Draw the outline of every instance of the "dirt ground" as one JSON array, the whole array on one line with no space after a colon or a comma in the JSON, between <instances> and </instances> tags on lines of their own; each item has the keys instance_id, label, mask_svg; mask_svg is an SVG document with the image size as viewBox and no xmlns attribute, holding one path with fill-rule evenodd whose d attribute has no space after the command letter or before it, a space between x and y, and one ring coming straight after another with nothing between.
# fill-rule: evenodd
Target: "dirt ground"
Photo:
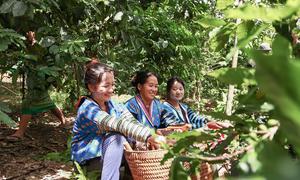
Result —
<instances>
[{"instance_id":1,"label":"dirt ground","mask_svg":"<svg viewBox=\"0 0 300 180\"><path fill-rule=\"evenodd\" d=\"M0 179L49 179L70 179L73 167L71 163L65 163L47 160L45 160L45 155L52 152L64 152L67 148L67 140L70 135L70 129L60 128L58 121L52 114L43 114L34 118L28 129L24 139L17 142L11 142L6 139L6 137L14 132L14 130L4 125L0 125ZM72 116L67 118L71 120Z\"/></svg>"},{"instance_id":2,"label":"dirt ground","mask_svg":"<svg viewBox=\"0 0 300 180\"><path fill-rule=\"evenodd\" d=\"M16 142L11 142L6 139L6 137L14 133L15 129L9 127L0 123L0 180L15 179L29 180L34 179L52 180L61 179L70 179L73 171L73 166L71 162L67 163L46 160L46 154L54 152L64 152L67 148L67 140L71 135L71 131L72 125L66 128L59 127L59 122L57 118L50 113L44 113L34 117L31 121L24 138L20 141ZM12 112L8 114L16 123L19 116L21 100L21 83L19 80L17 84L13 85L11 79L0 74L0 102L4 103L9 106ZM127 95L122 96L112 97L123 103L132 96ZM67 121L72 122L75 115L66 115Z\"/></svg>"},{"instance_id":3,"label":"dirt ground","mask_svg":"<svg viewBox=\"0 0 300 180\"><path fill-rule=\"evenodd\" d=\"M59 122L57 118L50 113L44 113L37 116L33 117L24 137L21 141L15 142L11 142L6 139L7 136L11 134L16 130L0 123L0 180L10 179L23 180L34 179L45 180L70 179L73 169L72 171L73 166L71 162L67 163L46 160L46 154L54 152L64 152L67 148L67 140L71 133L71 125L66 128L59 127ZM15 122L18 119L20 110L21 95L20 90L20 82L13 86L10 79L2 77L0 85L0 102L6 103L12 111L9 115ZM66 117L68 121L72 121L74 115L67 115Z\"/></svg>"}]
</instances>

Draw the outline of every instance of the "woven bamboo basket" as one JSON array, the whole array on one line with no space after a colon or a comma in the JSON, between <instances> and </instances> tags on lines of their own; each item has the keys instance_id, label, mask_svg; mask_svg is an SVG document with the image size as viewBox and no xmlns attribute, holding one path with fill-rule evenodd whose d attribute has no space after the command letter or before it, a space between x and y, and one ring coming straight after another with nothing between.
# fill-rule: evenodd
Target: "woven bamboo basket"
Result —
<instances>
[{"instance_id":1,"label":"woven bamboo basket","mask_svg":"<svg viewBox=\"0 0 300 180\"><path fill-rule=\"evenodd\" d=\"M125 149L125 157L127 161L132 174L134 180L165 180L169 179L169 175L170 169L172 163L172 159L170 159L163 164L160 163L164 156L167 152L166 150L162 150L140 151L126 151Z\"/></svg>"},{"instance_id":2,"label":"woven bamboo basket","mask_svg":"<svg viewBox=\"0 0 300 180\"><path fill-rule=\"evenodd\" d=\"M200 175L192 175L191 178L193 180L213 180L213 173L212 166L207 162L202 162L200 165Z\"/></svg>"}]
</instances>

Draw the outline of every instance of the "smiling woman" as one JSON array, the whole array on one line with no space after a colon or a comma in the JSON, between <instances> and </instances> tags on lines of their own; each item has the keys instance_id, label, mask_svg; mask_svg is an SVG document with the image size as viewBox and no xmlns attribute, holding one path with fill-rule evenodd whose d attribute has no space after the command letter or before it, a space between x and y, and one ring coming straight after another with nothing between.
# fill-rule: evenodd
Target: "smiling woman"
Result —
<instances>
[{"instance_id":1,"label":"smiling woman","mask_svg":"<svg viewBox=\"0 0 300 180\"><path fill-rule=\"evenodd\" d=\"M90 94L86 97L80 98L78 105L77 117L75 121L73 129L72 147L72 159L82 165L86 165L93 161L99 161L103 166L98 168L102 170L101 179L119 179L119 170L123 154L123 144L127 143L125 137L128 137L138 141L149 143L154 149L158 148L158 144L154 138L150 133L150 129L137 122L124 105L115 102L111 100L115 86L114 83L114 75L113 70L109 67L107 65L95 62L87 65L84 80L86 87Z\"/></svg>"},{"instance_id":2,"label":"smiling woman","mask_svg":"<svg viewBox=\"0 0 300 180\"><path fill-rule=\"evenodd\" d=\"M146 71L140 71L138 72L137 72L132 81L132 85L135 87L137 95L134 97L128 100L126 103L127 108L136 119L143 124L151 128L155 128L156 129L161 126L161 104L159 100L154 97L157 95L158 89L158 79L156 74L152 72Z\"/></svg>"},{"instance_id":3,"label":"smiling woman","mask_svg":"<svg viewBox=\"0 0 300 180\"><path fill-rule=\"evenodd\" d=\"M193 129L200 128L202 128L206 126L211 129L215 129L226 128L232 125L230 124L223 123L217 122L210 122L203 116L201 116L195 112L185 104L181 103L181 99L182 100L184 96L185 84L183 80L178 77L171 77L167 82L167 97L166 102L163 103L163 112L162 112L164 119L164 124L166 124L166 126L180 124L189 124L191 125Z\"/></svg>"}]
</instances>

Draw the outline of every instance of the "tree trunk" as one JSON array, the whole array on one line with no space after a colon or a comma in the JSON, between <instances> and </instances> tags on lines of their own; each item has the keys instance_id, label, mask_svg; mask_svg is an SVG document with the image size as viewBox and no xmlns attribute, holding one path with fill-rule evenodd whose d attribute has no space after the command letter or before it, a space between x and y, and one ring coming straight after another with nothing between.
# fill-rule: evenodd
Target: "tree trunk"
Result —
<instances>
[{"instance_id":1,"label":"tree trunk","mask_svg":"<svg viewBox=\"0 0 300 180\"><path fill-rule=\"evenodd\" d=\"M230 116L231 115L232 115L233 102L234 96L234 89L235 91L234 85L230 84L228 90L226 106L226 111L225 109L226 114ZM239 50L237 46L238 38L237 39L237 34L235 34L234 45L235 50L234 54L232 58L232 66L230 67L235 68L236 68L238 63L238 52ZM239 19L237 19L236 22L236 24L239 24L241 20ZM242 3L241 0L239 3ZM242 4L238 4L240 5Z\"/></svg>"}]
</instances>

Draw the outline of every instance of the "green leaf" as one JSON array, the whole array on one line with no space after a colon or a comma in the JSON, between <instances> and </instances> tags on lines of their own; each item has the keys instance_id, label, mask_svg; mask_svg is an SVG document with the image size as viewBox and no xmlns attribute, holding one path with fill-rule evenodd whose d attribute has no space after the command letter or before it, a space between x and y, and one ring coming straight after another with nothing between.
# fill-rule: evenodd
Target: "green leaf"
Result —
<instances>
[{"instance_id":1,"label":"green leaf","mask_svg":"<svg viewBox=\"0 0 300 180\"><path fill-rule=\"evenodd\" d=\"M7 112L5 113L10 113L11 111L11 110L7 104L2 102L0 102L0 111Z\"/></svg>"},{"instance_id":2,"label":"green leaf","mask_svg":"<svg viewBox=\"0 0 300 180\"><path fill-rule=\"evenodd\" d=\"M243 122L244 120L241 118L235 115L227 116L229 115L227 115L223 112L203 112L203 114L208 115L214 118L215 119L227 120L239 122Z\"/></svg>"},{"instance_id":3,"label":"green leaf","mask_svg":"<svg viewBox=\"0 0 300 180\"><path fill-rule=\"evenodd\" d=\"M54 54L55 54L59 53L60 49L59 50L59 46L55 45L52 45L49 49L49 53Z\"/></svg>"},{"instance_id":4,"label":"green leaf","mask_svg":"<svg viewBox=\"0 0 300 180\"><path fill-rule=\"evenodd\" d=\"M230 84L243 85L241 84L248 85L255 85L256 83L254 73L255 75L255 71L254 69L240 68L221 68L209 73L208 74L208 75L215 78L224 83Z\"/></svg>"},{"instance_id":5,"label":"green leaf","mask_svg":"<svg viewBox=\"0 0 300 180\"><path fill-rule=\"evenodd\" d=\"M7 38L1 38L0 41L0 51L4 51L8 49L8 44L9 46L10 42Z\"/></svg>"},{"instance_id":6,"label":"green leaf","mask_svg":"<svg viewBox=\"0 0 300 180\"><path fill-rule=\"evenodd\" d=\"M290 57L292 53L292 51L291 44L285 39L279 36L276 38L275 38L272 44L273 53L273 57L280 58L284 58L282 59L288 60Z\"/></svg>"},{"instance_id":7,"label":"green leaf","mask_svg":"<svg viewBox=\"0 0 300 180\"><path fill-rule=\"evenodd\" d=\"M23 16L25 13L27 9L27 5L23 2L21 1L17 1L14 5L12 10L13 14L14 17Z\"/></svg>"},{"instance_id":8,"label":"green leaf","mask_svg":"<svg viewBox=\"0 0 300 180\"><path fill-rule=\"evenodd\" d=\"M79 164L79 162L78 164L75 160L74 163L76 167L76 168L78 171L80 175L83 175L81 176L82 180L87 180L87 178L85 176L84 170L83 170Z\"/></svg>"},{"instance_id":9,"label":"green leaf","mask_svg":"<svg viewBox=\"0 0 300 180\"><path fill-rule=\"evenodd\" d=\"M224 9L231 5L234 5L235 0L217 0L217 3L216 8L220 10Z\"/></svg>"},{"instance_id":10,"label":"green leaf","mask_svg":"<svg viewBox=\"0 0 300 180\"><path fill-rule=\"evenodd\" d=\"M62 70L58 67L54 66L50 67L47 66L43 66L38 69L39 73L40 73L56 77L60 76L59 75L59 71Z\"/></svg>"},{"instance_id":11,"label":"green leaf","mask_svg":"<svg viewBox=\"0 0 300 180\"><path fill-rule=\"evenodd\" d=\"M257 78L259 87L265 92L266 96L270 99L271 103L275 105L276 113L280 122L283 131L285 131L287 135L294 144L300 149L300 143L298 139L300 135L299 128L300 130L300 86L297 85L300 84L300 59L291 59L290 56L292 55L287 53L291 53L289 46L289 42L283 37L277 36L272 45L273 49L273 55L268 55L264 54L258 51L253 51L250 53L253 58L256 62L256 78Z\"/></svg>"},{"instance_id":12,"label":"green leaf","mask_svg":"<svg viewBox=\"0 0 300 180\"><path fill-rule=\"evenodd\" d=\"M262 167L261 171L262 175L266 177L266 179L297 179L300 177L300 173L299 169L300 169L299 161L294 160L296 159L291 159L291 158L287 151L284 150L283 147L278 145L273 142L267 142L264 147L262 153L258 154L258 158L262 163Z\"/></svg>"},{"instance_id":13,"label":"green leaf","mask_svg":"<svg viewBox=\"0 0 300 180\"><path fill-rule=\"evenodd\" d=\"M43 47L49 47L55 43L55 37L51 36L45 36L47 37L43 37L40 41L40 45Z\"/></svg>"},{"instance_id":14,"label":"green leaf","mask_svg":"<svg viewBox=\"0 0 300 180\"><path fill-rule=\"evenodd\" d=\"M225 46L229 41L230 36L234 31L236 27L237 26L233 23L229 23L221 27L218 27L211 31L209 35L210 37L210 42L212 43L209 45L217 51L220 51L221 49L225 47Z\"/></svg>"},{"instance_id":15,"label":"green leaf","mask_svg":"<svg viewBox=\"0 0 300 180\"><path fill-rule=\"evenodd\" d=\"M262 163L257 159L258 155L258 153L261 153L261 150L258 148L254 149L256 150L249 151L241 158L239 163L238 165L241 170L245 173L250 173L254 172L254 173L261 169Z\"/></svg>"},{"instance_id":16,"label":"green leaf","mask_svg":"<svg viewBox=\"0 0 300 180\"><path fill-rule=\"evenodd\" d=\"M226 24L227 23L223 20L211 17L205 17L201 19L195 22L201 25L201 26L205 28L212 27L218 27Z\"/></svg>"},{"instance_id":17,"label":"green leaf","mask_svg":"<svg viewBox=\"0 0 300 180\"><path fill-rule=\"evenodd\" d=\"M296 1L298 2L286 6L278 5L272 8L268 7L260 7L256 6L248 5L235 9L229 9L224 12L225 16L228 18L237 18L247 20L256 20L258 19L263 21L270 22L279 21L292 15L297 13L300 7L300 1Z\"/></svg>"},{"instance_id":18,"label":"green leaf","mask_svg":"<svg viewBox=\"0 0 300 180\"><path fill-rule=\"evenodd\" d=\"M0 13L9 13L11 11L13 4L18 0L9 0L5 2L1 5L0 9Z\"/></svg>"},{"instance_id":19,"label":"green leaf","mask_svg":"<svg viewBox=\"0 0 300 180\"><path fill-rule=\"evenodd\" d=\"M10 127L16 127L16 123L6 114L0 110L0 122L1 122L9 126Z\"/></svg>"},{"instance_id":20,"label":"green leaf","mask_svg":"<svg viewBox=\"0 0 300 180\"><path fill-rule=\"evenodd\" d=\"M299 121L300 113L299 109L300 105L300 87L294 85L300 84L300 79L297 77L300 77L300 64L299 60L290 60L287 53L291 53L287 40L279 36L274 40L273 47L273 55L268 56L256 51L252 52L253 57L254 57L257 64L257 71L256 76L259 81L259 84L263 89L268 97L271 98L274 103L285 116L288 117L300 126L300 119Z\"/></svg>"},{"instance_id":21,"label":"green leaf","mask_svg":"<svg viewBox=\"0 0 300 180\"><path fill-rule=\"evenodd\" d=\"M183 168L181 164L181 162L179 158L175 158L172 163L170 171L170 180L186 180L188 179L188 175L187 174Z\"/></svg>"},{"instance_id":22,"label":"green leaf","mask_svg":"<svg viewBox=\"0 0 300 180\"><path fill-rule=\"evenodd\" d=\"M269 25L265 24L259 25L254 25L256 24L252 21L244 21L243 23L239 24L237 29L238 43L238 47L240 48L245 47L248 43L259 35L262 31L266 29Z\"/></svg>"}]
</instances>

